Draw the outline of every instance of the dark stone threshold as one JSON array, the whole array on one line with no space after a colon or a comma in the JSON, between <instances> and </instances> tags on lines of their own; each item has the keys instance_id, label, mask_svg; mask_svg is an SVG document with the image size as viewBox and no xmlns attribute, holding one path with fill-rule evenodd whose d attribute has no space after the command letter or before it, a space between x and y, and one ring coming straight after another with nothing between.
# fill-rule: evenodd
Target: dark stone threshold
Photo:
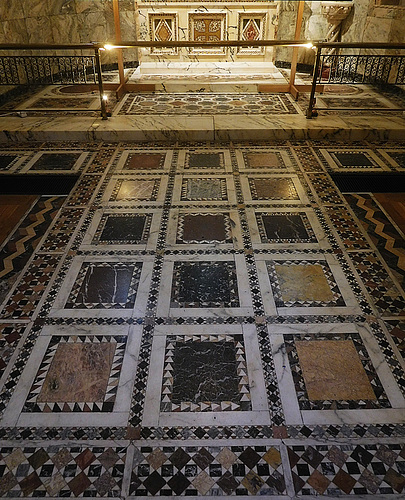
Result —
<instances>
[{"instance_id":1,"label":"dark stone threshold","mask_svg":"<svg viewBox=\"0 0 405 500\"><path fill-rule=\"evenodd\" d=\"M357 172L353 173L336 173L330 174L333 180L341 192L348 193L354 193L369 192L376 193L405 192L405 173L392 172L388 173L378 173Z\"/></svg>"},{"instance_id":2,"label":"dark stone threshold","mask_svg":"<svg viewBox=\"0 0 405 500\"><path fill-rule=\"evenodd\" d=\"M68 195L76 183L80 175L62 174L54 175L32 174L6 174L0 176L0 194L15 195L19 194L48 195Z\"/></svg>"}]
</instances>

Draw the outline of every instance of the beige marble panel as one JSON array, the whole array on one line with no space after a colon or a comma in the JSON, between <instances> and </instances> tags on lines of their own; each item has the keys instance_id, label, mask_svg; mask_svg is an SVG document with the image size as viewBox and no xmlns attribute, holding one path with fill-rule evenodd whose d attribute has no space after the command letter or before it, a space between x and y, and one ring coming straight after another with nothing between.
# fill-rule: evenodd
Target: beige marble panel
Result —
<instances>
[{"instance_id":1,"label":"beige marble panel","mask_svg":"<svg viewBox=\"0 0 405 500\"><path fill-rule=\"evenodd\" d=\"M80 43L80 25L78 21L78 16L74 15L68 15L54 15L50 17L51 28L54 41L60 43Z\"/></svg>"},{"instance_id":2,"label":"beige marble panel","mask_svg":"<svg viewBox=\"0 0 405 500\"><path fill-rule=\"evenodd\" d=\"M335 299L334 297L321 266L317 264L309 264L300 266L295 265L287 266L275 265L275 269L279 280L282 297L285 302L296 301L304 301L329 302Z\"/></svg>"},{"instance_id":3,"label":"beige marble panel","mask_svg":"<svg viewBox=\"0 0 405 500\"><path fill-rule=\"evenodd\" d=\"M3 20L20 19L24 17L24 12L22 4L23 4L25 0L14 0L10 1L2 0L0 3L0 19Z\"/></svg>"},{"instance_id":4,"label":"beige marble panel","mask_svg":"<svg viewBox=\"0 0 405 500\"><path fill-rule=\"evenodd\" d=\"M103 401L105 394L111 370L115 349L115 343L85 344L74 343L70 344L65 343L58 346L37 401L42 402L92 402Z\"/></svg>"},{"instance_id":5,"label":"beige marble panel","mask_svg":"<svg viewBox=\"0 0 405 500\"><path fill-rule=\"evenodd\" d=\"M102 10L98 12L85 12L77 15L78 24L80 27L80 41L83 43L87 43L91 41L95 41L106 42L110 39L110 35L105 14Z\"/></svg>"},{"instance_id":6,"label":"beige marble panel","mask_svg":"<svg viewBox=\"0 0 405 500\"><path fill-rule=\"evenodd\" d=\"M4 22L3 26L5 39L7 43L28 43L28 36L27 32L26 23L24 19L15 19L9 20Z\"/></svg>"},{"instance_id":7,"label":"beige marble panel","mask_svg":"<svg viewBox=\"0 0 405 500\"><path fill-rule=\"evenodd\" d=\"M314 400L375 400L376 398L354 345L351 340L323 340L321 341L296 341L295 343L309 399Z\"/></svg>"},{"instance_id":8,"label":"beige marble panel","mask_svg":"<svg viewBox=\"0 0 405 500\"><path fill-rule=\"evenodd\" d=\"M26 18L30 17L45 16L49 14L49 11L47 2L43 0L22 0L22 4L24 15Z\"/></svg>"},{"instance_id":9,"label":"beige marble panel","mask_svg":"<svg viewBox=\"0 0 405 500\"><path fill-rule=\"evenodd\" d=\"M47 0L48 11L50 15L58 15L75 14L75 0Z\"/></svg>"},{"instance_id":10,"label":"beige marble panel","mask_svg":"<svg viewBox=\"0 0 405 500\"><path fill-rule=\"evenodd\" d=\"M29 43L52 43L54 42L52 34L50 19L51 18L43 16L41 17L30 17L26 19L27 32L29 39Z\"/></svg>"}]
</instances>

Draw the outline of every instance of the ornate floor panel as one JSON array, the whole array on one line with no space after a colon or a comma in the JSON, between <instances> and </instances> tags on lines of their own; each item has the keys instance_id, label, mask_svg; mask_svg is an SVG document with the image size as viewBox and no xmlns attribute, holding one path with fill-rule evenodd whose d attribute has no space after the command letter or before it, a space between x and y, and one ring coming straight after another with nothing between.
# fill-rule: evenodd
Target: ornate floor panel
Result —
<instances>
[{"instance_id":1,"label":"ornate floor panel","mask_svg":"<svg viewBox=\"0 0 405 500\"><path fill-rule=\"evenodd\" d=\"M2 172L77 172L82 176L67 199L46 198L20 225L3 256L2 269L19 264L22 270L0 305L0 496L11 498L147 498L236 496L242 498L261 496L271 499L314 498L402 498L405 493L405 304L402 236L369 193L341 195L328 176L333 171L401 171L404 145L383 143L356 143L348 147L337 143L283 142L271 144L121 144L68 142L1 146Z\"/></svg>"}]
</instances>

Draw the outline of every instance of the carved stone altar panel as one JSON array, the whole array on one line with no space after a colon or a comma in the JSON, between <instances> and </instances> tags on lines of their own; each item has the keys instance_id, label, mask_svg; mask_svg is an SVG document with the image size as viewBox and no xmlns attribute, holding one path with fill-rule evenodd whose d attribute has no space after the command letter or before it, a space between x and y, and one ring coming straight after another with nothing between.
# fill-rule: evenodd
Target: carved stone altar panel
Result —
<instances>
[{"instance_id":1,"label":"carved stone altar panel","mask_svg":"<svg viewBox=\"0 0 405 500\"><path fill-rule=\"evenodd\" d=\"M226 14L222 13L209 13L205 14L193 13L189 13L189 37L190 41L203 42L217 42L225 39L226 25ZM196 48L191 48L190 52L194 54L225 54L225 47L220 47L206 48L198 47Z\"/></svg>"},{"instance_id":2,"label":"carved stone altar panel","mask_svg":"<svg viewBox=\"0 0 405 500\"><path fill-rule=\"evenodd\" d=\"M149 25L149 35L151 41L159 41L163 42L170 41L177 41L177 15L173 13L148 13ZM163 48L151 48L151 53L160 54L177 54L177 48Z\"/></svg>"},{"instance_id":3,"label":"carved stone altar panel","mask_svg":"<svg viewBox=\"0 0 405 500\"><path fill-rule=\"evenodd\" d=\"M255 13L239 13L238 32L238 40L250 40L252 41L266 39L266 13ZM263 54L266 48L262 47L256 48L250 47L246 48L238 48L238 54Z\"/></svg>"}]
</instances>

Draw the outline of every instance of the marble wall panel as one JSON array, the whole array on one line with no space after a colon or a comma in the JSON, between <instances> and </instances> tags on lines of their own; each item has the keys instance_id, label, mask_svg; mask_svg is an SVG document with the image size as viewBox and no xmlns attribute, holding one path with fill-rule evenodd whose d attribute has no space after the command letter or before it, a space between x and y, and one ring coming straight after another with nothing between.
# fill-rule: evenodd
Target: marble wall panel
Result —
<instances>
[{"instance_id":1,"label":"marble wall panel","mask_svg":"<svg viewBox=\"0 0 405 500\"><path fill-rule=\"evenodd\" d=\"M40 17L30 17L26 19L27 32L28 38L29 43L52 43L54 42L52 34L50 19L49 17L42 16Z\"/></svg>"},{"instance_id":2,"label":"marble wall panel","mask_svg":"<svg viewBox=\"0 0 405 500\"><path fill-rule=\"evenodd\" d=\"M25 0L14 0L10 2L4 1L0 3L0 19L4 20L19 19L24 18L24 13L22 5Z\"/></svg>"},{"instance_id":3,"label":"marble wall panel","mask_svg":"<svg viewBox=\"0 0 405 500\"><path fill-rule=\"evenodd\" d=\"M8 43L28 43L28 37L25 20L21 18L18 19L6 20L3 24L5 41Z\"/></svg>"},{"instance_id":4,"label":"marble wall panel","mask_svg":"<svg viewBox=\"0 0 405 500\"><path fill-rule=\"evenodd\" d=\"M78 24L80 27L80 32L79 34L81 43L86 43L90 41L98 41L105 42L111 38L111 34L109 29L108 29L106 17L105 13L101 11L96 12L84 12L77 15Z\"/></svg>"},{"instance_id":5,"label":"marble wall panel","mask_svg":"<svg viewBox=\"0 0 405 500\"><path fill-rule=\"evenodd\" d=\"M53 40L59 43L81 43L80 34L81 28L79 22L78 16L74 15L68 15L57 15L51 16L50 20L52 32Z\"/></svg>"},{"instance_id":6,"label":"marble wall panel","mask_svg":"<svg viewBox=\"0 0 405 500\"><path fill-rule=\"evenodd\" d=\"M75 13L75 0L47 0L47 4L50 15L62 15L71 14Z\"/></svg>"},{"instance_id":7,"label":"marble wall panel","mask_svg":"<svg viewBox=\"0 0 405 500\"><path fill-rule=\"evenodd\" d=\"M28 18L30 17L45 16L49 14L48 4L46 0L23 0L22 5L24 17Z\"/></svg>"}]
</instances>

